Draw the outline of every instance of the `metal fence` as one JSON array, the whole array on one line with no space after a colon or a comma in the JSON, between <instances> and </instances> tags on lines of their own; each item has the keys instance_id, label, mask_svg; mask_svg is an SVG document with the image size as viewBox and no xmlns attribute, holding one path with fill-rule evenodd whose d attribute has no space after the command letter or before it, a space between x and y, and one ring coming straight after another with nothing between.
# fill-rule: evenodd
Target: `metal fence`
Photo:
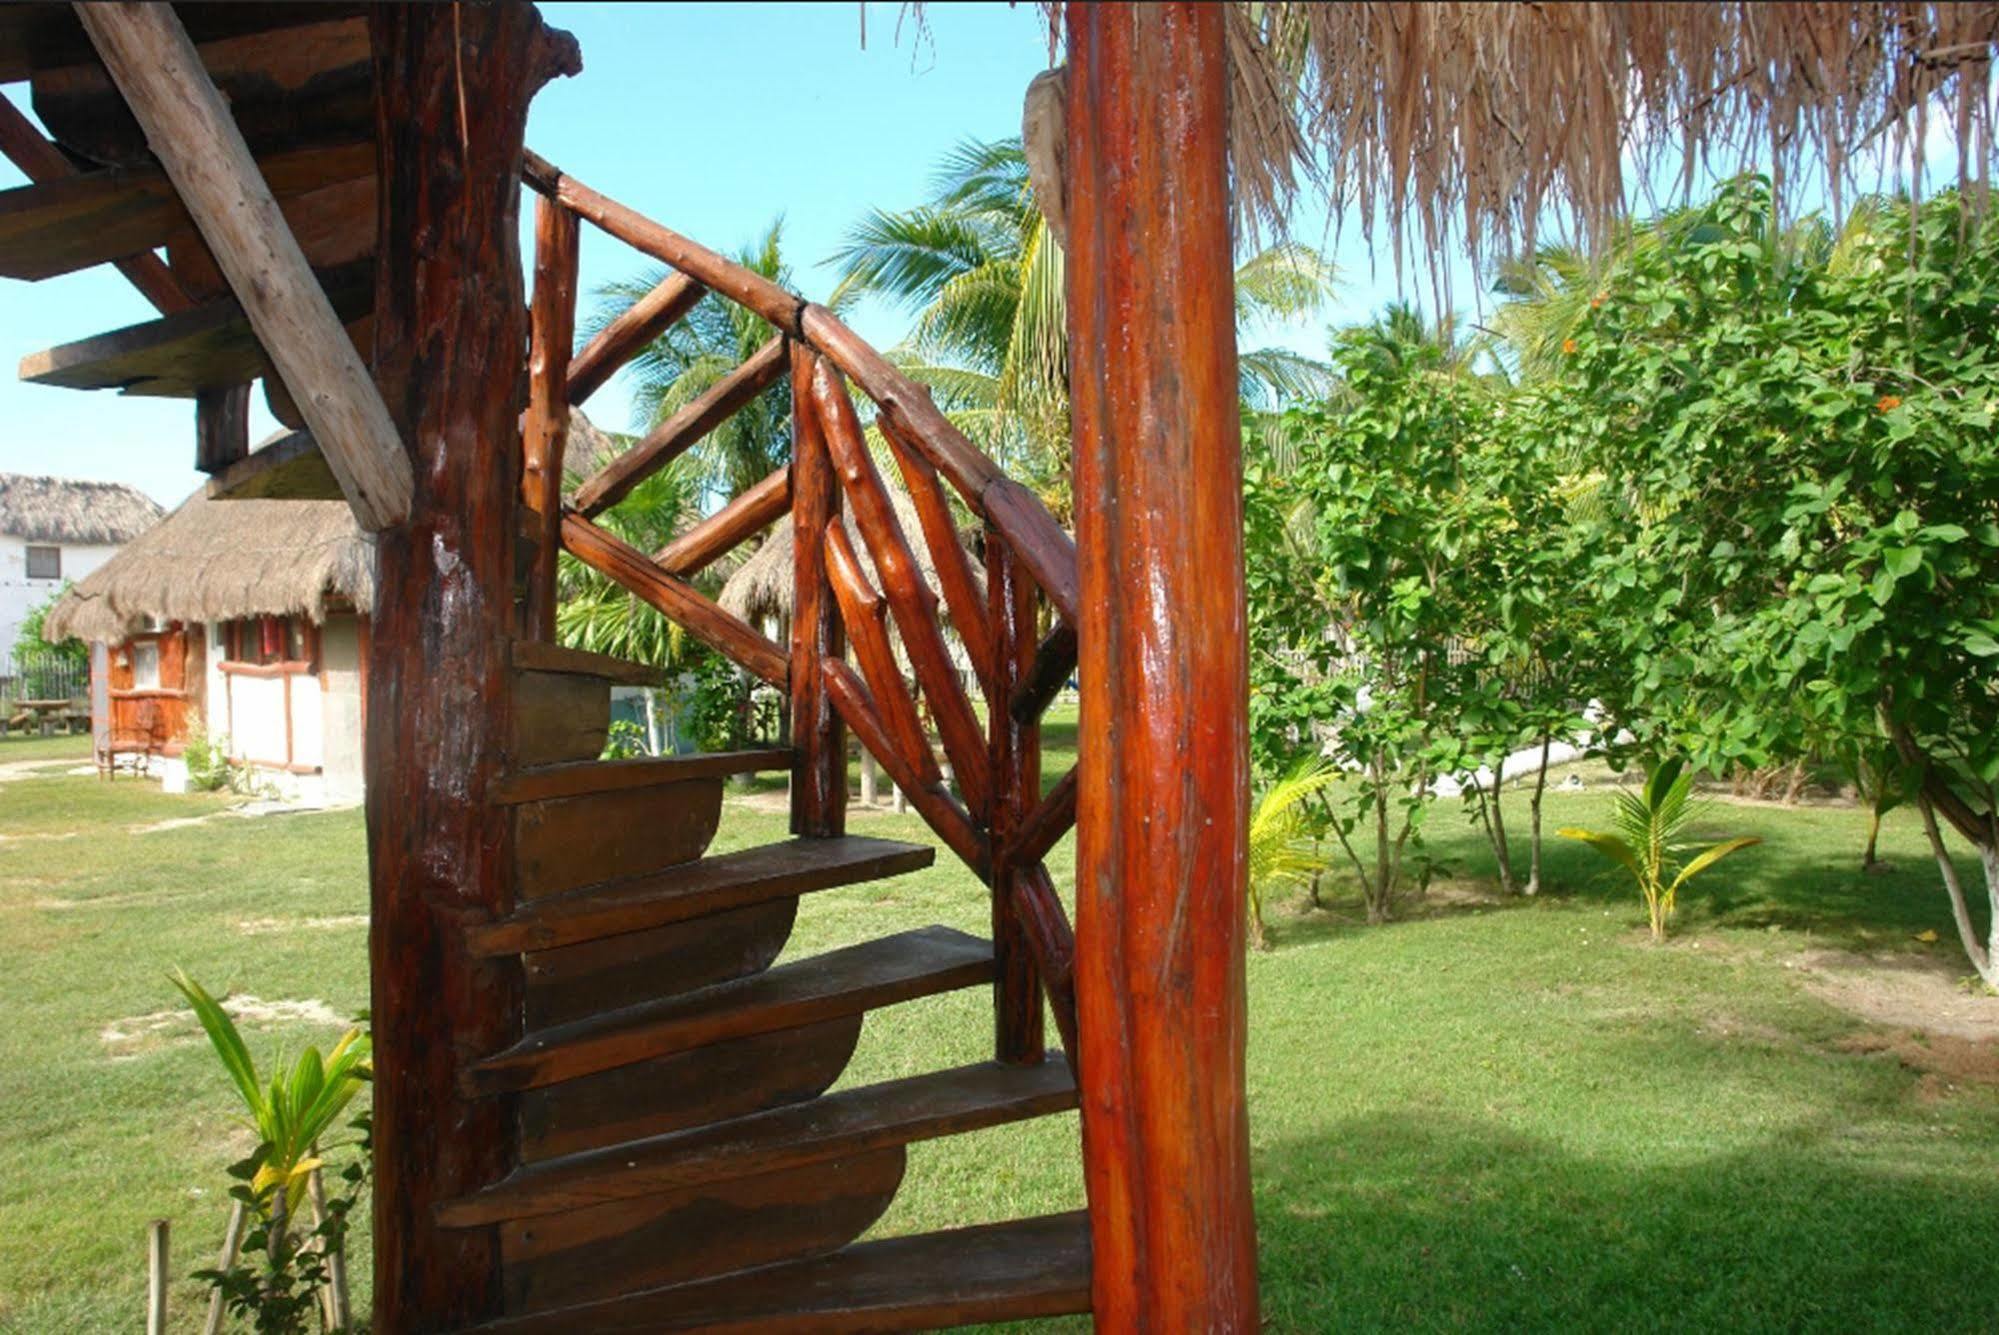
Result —
<instances>
[{"instance_id":1,"label":"metal fence","mask_svg":"<svg viewBox=\"0 0 1999 1335\"><path fill-rule=\"evenodd\" d=\"M10 705L21 700L60 700L87 701L89 697L89 670L87 662L51 649L45 652L0 649L0 705Z\"/></svg>"}]
</instances>

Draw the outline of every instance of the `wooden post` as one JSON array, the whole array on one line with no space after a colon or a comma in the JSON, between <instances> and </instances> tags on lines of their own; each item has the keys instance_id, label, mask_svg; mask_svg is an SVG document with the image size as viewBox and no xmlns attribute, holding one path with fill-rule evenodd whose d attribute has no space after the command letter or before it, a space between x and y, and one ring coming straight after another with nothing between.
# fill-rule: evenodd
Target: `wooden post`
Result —
<instances>
[{"instance_id":1,"label":"wooden post","mask_svg":"<svg viewBox=\"0 0 1999 1335\"><path fill-rule=\"evenodd\" d=\"M247 1224L248 1208L242 1200L233 1201L216 1269L224 1271L231 1269L239 1256ZM225 1313L224 1290L217 1288L212 1291L202 1335L217 1335L221 1332Z\"/></svg>"},{"instance_id":2,"label":"wooden post","mask_svg":"<svg viewBox=\"0 0 1999 1335\"><path fill-rule=\"evenodd\" d=\"M217 474L249 454L248 419L250 385L245 384L197 392L197 424L196 469L211 475Z\"/></svg>"},{"instance_id":3,"label":"wooden post","mask_svg":"<svg viewBox=\"0 0 1999 1335\"><path fill-rule=\"evenodd\" d=\"M993 940L998 968L994 983L996 1059L1002 1062L1028 1064L1040 1061L1046 1052L1040 982L1024 928L1012 905L1017 867L1009 852L1024 817L1040 801L1040 755L1038 719L1021 724L1008 708L1014 690L1032 662L1035 648L1036 588L1002 536L989 525L986 531L986 611L992 667L987 694L993 789L991 835L993 852L992 899Z\"/></svg>"},{"instance_id":4,"label":"wooden post","mask_svg":"<svg viewBox=\"0 0 1999 1335\"><path fill-rule=\"evenodd\" d=\"M545 78L579 67L573 40L544 29L533 6L382 5L370 11L382 199L376 267L376 374L400 439L410 442L417 482L407 522L381 533L368 671L367 802L371 880L370 966L374 1050L374 1319L377 1335L460 1328L500 1315L500 1246L492 1230L442 1230L434 1218L439 1203L494 1183L513 1166L515 1125L505 1100L467 1097L458 1083L462 1068L520 1037L522 979L518 959L480 960L467 949L466 930L509 911L512 901L511 821L491 792L508 767L511 639L527 325L518 240L519 178L528 101Z\"/></svg>"},{"instance_id":5,"label":"wooden post","mask_svg":"<svg viewBox=\"0 0 1999 1335\"><path fill-rule=\"evenodd\" d=\"M362 527L373 532L398 523L409 514L412 480L409 460L381 397L314 275L232 117L169 3L77 3L73 8L121 92L308 424Z\"/></svg>"},{"instance_id":6,"label":"wooden post","mask_svg":"<svg viewBox=\"0 0 1999 1335\"><path fill-rule=\"evenodd\" d=\"M834 837L844 833L847 801L845 733L822 681L821 663L842 658L845 648L841 621L829 581L826 553L826 529L840 522L840 488L810 389L817 356L802 343L789 344L789 362L793 392L793 462L791 472L792 522L794 526L794 591L790 654L790 732L795 754L791 786L791 830L797 836Z\"/></svg>"},{"instance_id":7,"label":"wooden post","mask_svg":"<svg viewBox=\"0 0 1999 1335\"><path fill-rule=\"evenodd\" d=\"M552 642L555 637L556 591L565 443L569 422L568 370L574 335L580 229L575 215L552 199L537 197L535 266L530 321L528 408L524 419L522 501L530 517L535 544L523 608L523 634L528 638Z\"/></svg>"},{"instance_id":8,"label":"wooden post","mask_svg":"<svg viewBox=\"0 0 1999 1335\"><path fill-rule=\"evenodd\" d=\"M148 1298L145 1328L147 1335L166 1335L170 1278L170 1221L156 1218L148 1226Z\"/></svg>"},{"instance_id":9,"label":"wooden post","mask_svg":"<svg viewBox=\"0 0 1999 1335\"><path fill-rule=\"evenodd\" d=\"M1245 1096L1244 914L1247 811L1247 703L1240 460L1226 136L1226 16L1221 6L1179 3L1067 5L1068 282L1078 551L1081 701L1076 970L1085 1168L1092 1227L1095 1317L1101 1330L1250 1332L1259 1324Z\"/></svg>"}]
</instances>

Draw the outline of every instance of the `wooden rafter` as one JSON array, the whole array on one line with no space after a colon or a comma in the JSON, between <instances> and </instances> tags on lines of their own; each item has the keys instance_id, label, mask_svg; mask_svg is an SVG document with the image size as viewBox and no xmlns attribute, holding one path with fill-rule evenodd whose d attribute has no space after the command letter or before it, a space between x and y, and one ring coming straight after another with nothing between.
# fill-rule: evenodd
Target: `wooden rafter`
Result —
<instances>
[{"instance_id":1,"label":"wooden rafter","mask_svg":"<svg viewBox=\"0 0 1999 1335\"><path fill-rule=\"evenodd\" d=\"M362 527L373 532L397 525L409 516L414 484L410 458L372 378L349 340L180 22L165 3L78 5L74 8L216 259L321 447Z\"/></svg>"},{"instance_id":2,"label":"wooden rafter","mask_svg":"<svg viewBox=\"0 0 1999 1335\"><path fill-rule=\"evenodd\" d=\"M791 509L791 465L784 465L664 546L652 559L666 572L688 579L754 534L766 528Z\"/></svg>"}]
</instances>

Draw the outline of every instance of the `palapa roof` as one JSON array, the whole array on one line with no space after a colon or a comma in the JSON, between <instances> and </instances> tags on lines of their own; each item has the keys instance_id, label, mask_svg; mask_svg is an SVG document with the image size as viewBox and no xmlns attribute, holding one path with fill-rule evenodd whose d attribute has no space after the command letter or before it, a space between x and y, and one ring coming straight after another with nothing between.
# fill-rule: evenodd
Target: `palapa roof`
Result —
<instances>
[{"instance_id":1,"label":"palapa roof","mask_svg":"<svg viewBox=\"0 0 1999 1335\"><path fill-rule=\"evenodd\" d=\"M140 627L148 616L160 621L204 622L267 615L303 615L323 621L330 600L338 599L363 609L373 607L375 548L343 500L209 500L205 487L68 591L49 612L43 631L48 638L118 642Z\"/></svg>"},{"instance_id":2,"label":"palapa roof","mask_svg":"<svg viewBox=\"0 0 1999 1335\"><path fill-rule=\"evenodd\" d=\"M792 523L781 520L760 546L730 575L719 595L720 606L754 625L770 616L786 622L790 619L794 589L794 531ZM935 563L911 497L892 474L882 476L898 521L927 583L934 588L937 583ZM849 514L843 512L842 521L852 546L870 580L879 588L880 580L866 543ZM976 575L980 563L975 559L972 564Z\"/></svg>"},{"instance_id":3,"label":"palapa roof","mask_svg":"<svg viewBox=\"0 0 1999 1335\"><path fill-rule=\"evenodd\" d=\"M161 505L128 484L0 472L0 533L32 542L113 545L128 542L155 524L163 513Z\"/></svg>"},{"instance_id":4,"label":"palapa roof","mask_svg":"<svg viewBox=\"0 0 1999 1335\"><path fill-rule=\"evenodd\" d=\"M1300 192L1331 197L1335 217L1392 232L1398 258L1469 246L1475 259L1530 249L1551 223L1591 244L1637 203L1654 208L1645 191L1696 170L1768 172L1778 188L1809 181L1826 186L1836 212L1846 191L1911 183L1927 152L1954 146L1929 162L1984 194L1994 153L1992 67L1999 36L1999 4L1845 0L1708 0L1704 2L1516 4L1455 0L1385 0L1335 4L1231 0L1226 9L1231 161L1238 215L1249 228L1281 220ZM1055 54L1063 4L1041 0ZM1891 180L1874 179L1881 158L1891 165Z\"/></svg>"}]
</instances>

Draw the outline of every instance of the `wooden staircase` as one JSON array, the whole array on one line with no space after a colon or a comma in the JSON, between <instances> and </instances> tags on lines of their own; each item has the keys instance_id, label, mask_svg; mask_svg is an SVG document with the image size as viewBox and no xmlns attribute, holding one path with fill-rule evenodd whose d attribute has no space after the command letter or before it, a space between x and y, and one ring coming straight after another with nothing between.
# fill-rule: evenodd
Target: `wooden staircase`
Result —
<instances>
[{"instance_id":1,"label":"wooden staircase","mask_svg":"<svg viewBox=\"0 0 1999 1335\"><path fill-rule=\"evenodd\" d=\"M641 760L598 760L608 729L610 688L647 670L530 640L513 649L516 769L496 783L495 799L512 811L516 896L512 912L466 927L469 949L485 959L519 959L524 983L519 1041L465 1061L459 1079L467 1099L510 1101L518 1139L513 1172L435 1211L443 1228L497 1232L504 1318L481 1330L898 1330L1087 1310L1088 1230L1079 1214L858 1243L896 1195L910 1144L1076 1109L1075 1076L1060 1051L1013 1062L989 1061L831 1092L851 1056L865 1015L912 999L996 982L993 943L945 926L923 926L779 964L802 895L896 876L933 865L933 847L845 834L803 836L711 857L728 775L792 769L794 748Z\"/></svg>"},{"instance_id":2,"label":"wooden staircase","mask_svg":"<svg viewBox=\"0 0 1999 1335\"><path fill-rule=\"evenodd\" d=\"M1035 497L980 453L913 383L828 311L605 197L529 152L520 174L538 195L526 410L502 495L463 536L512 635L480 634L480 699L424 727L477 729L476 775L429 771L435 756L398 755L411 812L387 815L411 862L377 869L377 980L450 977L445 988L401 987L375 1018L402 1041L377 1093L404 1118L380 1182L400 1220L377 1231L384 1291L417 1274L429 1292L389 1300L387 1327L437 1329L436 1310L483 1331L897 1331L1089 1310L1090 1232L1081 1213L862 1242L901 1186L909 1144L1074 1110L1078 1104L1070 923L1042 859L1077 816L1073 774L1042 794L1038 719L1076 662L1076 548ZM41 384L193 399L212 497L338 496L354 441L315 442L262 335L100 68L68 5L13 6L0 21L0 53L27 42L37 106L65 153L0 101L0 146L34 181L0 195L0 276L37 279L113 262L154 302L160 318L27 356L21 377ZM331 314L329 341L410 353L397 250L378 235L402 196L378 171L375 69L363 6L181 6L194 42ZM789 746L716 755L603 761L614 684L657 685L657 671L553 644L557 559L563 551L618 583L788 699ZM936 848L845 833L849 729L991 898L991 940L939 925L885 923L875 940L780 962L803 896L931 867ZM565 490L569 412L701 301L734 301L770 325L764 346L624 453ZM632 549L597 520L634 487L759 397L790 393L793 457L655 554ZM991 989L993 1059L835 1092L869 1013L974 986ZM777 523L792 525L796 551L793 631L781 645L714 604L693 581L709 563ZM577 238L586 222L673 270L625 315L576 348ZM731 775L789 772L791 839L711 856ZM252 453L246 437L248 387L256 379L290 435ZM894 463L920 527L905 533L877 460ZM392 534L405 518L391 506L363 520ZM466 609L426 611L423 635Z\"/></svg>"}]
</instances>

